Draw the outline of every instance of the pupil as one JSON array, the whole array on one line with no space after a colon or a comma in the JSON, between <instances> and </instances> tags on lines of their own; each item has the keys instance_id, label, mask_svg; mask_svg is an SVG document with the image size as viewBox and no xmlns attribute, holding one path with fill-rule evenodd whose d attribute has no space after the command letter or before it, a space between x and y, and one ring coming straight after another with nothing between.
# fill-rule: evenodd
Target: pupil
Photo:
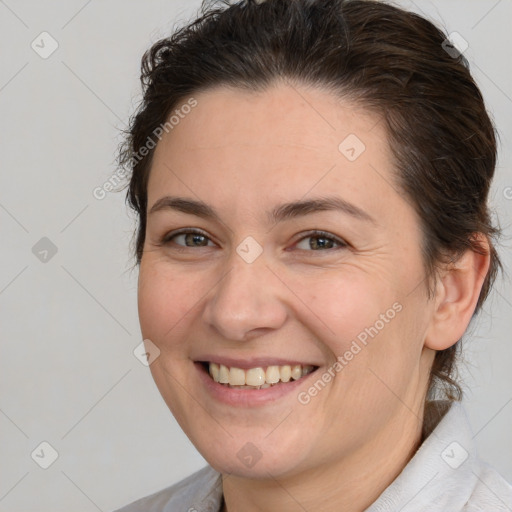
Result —
<instances>
[{"instance_id":1,"label":"pupil","mask_svg":"<svg viewBox=\"0 0 512 512\"><path fill-rule=\"evenodd\" d=\"M311 239L315 241L314 242L310 244L311 248L330 248L332 245L332 240L330 240L326 238L319 237L315 237Z\"/></svg>"},{"instance_id":2,"label":"pupil","mask_svg":"<svg viewBox=\"0 0 512 512\"><path fill-rule=\"evenodd\" d=\"M189 246L197 246L195 245L203 246L207 245L206 237L202 235L193 233L187 233L186 236L186 245Z\"/></svg>"}]
</instances>

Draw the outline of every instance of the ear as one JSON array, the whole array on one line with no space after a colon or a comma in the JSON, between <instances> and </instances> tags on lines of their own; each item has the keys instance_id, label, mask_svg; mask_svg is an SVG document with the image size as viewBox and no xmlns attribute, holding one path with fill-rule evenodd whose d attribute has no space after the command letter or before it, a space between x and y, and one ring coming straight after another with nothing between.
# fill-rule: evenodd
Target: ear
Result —
<instances>
[{"instance_id":1,"label":"ear","mask_svg":"<svg viewBox=\"0 0 512 512\"><path fill-rule=\"evenodd\" d=\"M476 306L482 286L490 266L490 258L489 243L487 237L480 233L475 233L473 238L481 247L485 255L480 254L472 250L467 250L456 262L452 262L441 271L436 283L436 291L434 311L426 334L425 347L435 350L444 350L453 345L462 337L468 326Z\"/></svg>"}]
</instances>

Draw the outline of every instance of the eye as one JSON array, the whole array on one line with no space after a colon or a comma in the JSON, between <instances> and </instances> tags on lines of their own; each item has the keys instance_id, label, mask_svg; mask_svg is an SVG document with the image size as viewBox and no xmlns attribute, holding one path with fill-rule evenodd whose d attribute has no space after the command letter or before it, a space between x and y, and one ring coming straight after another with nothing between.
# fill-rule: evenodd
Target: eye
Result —
<instances>
[{"instance_id":1,"label":"eye","mask_svg":"<svg viewBox=\"0 0 512 512\"><path fill-rule=\"evenodd\" d=\"M322 231L313 231L302 237L295 247L301 250L311 250L315 251L322 250L334 250L348 247L347 243L341 239L329 233ZM336 247L337 244L340 247Z\"/></svg>"},{"instance_id":2,"label":"eye","mask_svg":"<svg viewBox=\"0 0 512 512\"><path fill-rule=\"evenodd\" d=\"M165 236L162 241L163 244L167 244L171 242L171 241L177 245L183 247L191 247L189 248L210 246L214 245L206 234L198 230L192 229L183 229L176 232L172 232ZM208 243L211 242L211 245Z\"/></svg>"}]
</instances>

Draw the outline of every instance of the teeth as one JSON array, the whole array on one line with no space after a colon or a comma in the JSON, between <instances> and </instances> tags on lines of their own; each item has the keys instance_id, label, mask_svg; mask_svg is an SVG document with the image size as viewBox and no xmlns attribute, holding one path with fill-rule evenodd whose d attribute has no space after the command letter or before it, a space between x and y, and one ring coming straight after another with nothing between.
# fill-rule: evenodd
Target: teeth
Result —
<instances>
[{"instance_id":1,"label":"teeth","mask_svg":"<svg viewBox=\"0 0 512 512\"><path fill-rule=\"evenodd\" d=\"M279 367L277 366L269 366L266 371L266 382L272 384L279 382L280 378L280 374Z\"/></svg>"},{"instance_id":2,"label":"teeth","mask_svg":"<svg viewBox=\"0 0 512 512\"><path fill-rule=\"evenodd\" d=\"M245 385L246 383L245 371L242 369L234 367L231 367L229 371L229 384L232 385Z\"/></svg>"},{"instance_id":3,"label":"teeth","mask_svg":"<svg viewBox=\"0 0 512 512\"><path fill-rule=\"evenodd\" d=\"M290 381L291 377L291 366L289 365L285 365L280 367L280 379L282 382L286 382Z\"/></svg>"},{"instance_id":4,"label":"teeth","mask_svg":"<svg viewBox=\"0 0 512 512\"><path fill-rule=\"evenodd\" d=\"M214 381L219 382L219 365L215 363L210 363L209 368L209 372Z\"/></svg>"},{"instance_id":5,"label":"teeth","mask_svg":"<svg viewBox=\"0 0 512 512\"><path fill-rule=\"evenodd\" d=\"M293 365L291 368L291 378L295 380L298 380L302 375L302 369L301 365Z\"/></svg>"},{"instance_id":6,"label":"teeth","mask_svg":"<svg viewBox=\"0 0 512 512\"><path fill-rule=\"evenodd\" d=\"M225 384L229 384L229 370L226 366L221 364L219 370L219 380L218 382Z\"/></svg>"},{"instance_id":7,"label":"teeth","mask_svg":"<svg viewBox=\"0 0 512 512\"><path fill-rule=\"evenodd\" d=\"M265 369L261 367L253 368L246 370L235 367L230 368L224 365L215 363L209 363L209 373L214 381L234 387L243 389L250 388L265 389L280 382L286 383L292 379L297 380L306 375L314 371L315 367L308 365L285 365L281 366L273 365L269 366Z\"/></svg>"},{"instance_id":8,"label":"teeth","mask_svg":"<svg viewBox=\"0 0 512 512\"><path fill-rule=\"evenodd\" d=\"M256 386L263 385L265 382L265 371L261 368L251 368L245 372L245 382L247 385Z\"/></svg>"}]
</instances>

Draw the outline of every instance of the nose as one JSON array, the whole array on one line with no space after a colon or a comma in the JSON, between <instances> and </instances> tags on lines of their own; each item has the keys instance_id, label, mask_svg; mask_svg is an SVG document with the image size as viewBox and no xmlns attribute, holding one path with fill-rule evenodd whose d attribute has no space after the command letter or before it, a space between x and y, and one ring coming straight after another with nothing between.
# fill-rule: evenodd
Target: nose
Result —
<instances>
[{"instance_id":1,"label":"nose","mask_svg":"<svg viewBox=\"0 0 512 512\"><path fill-rule=\"evenodd\" d=\"M262 255L255 261L248 263L235 253L231 259L226 273L215 288L204 309L204 320L225 339L240 341L245 341L280 328L285 323L287 316L287 310L284 298L283 284L267 266L265 259Z\"/></svg>"}]
</instances>

